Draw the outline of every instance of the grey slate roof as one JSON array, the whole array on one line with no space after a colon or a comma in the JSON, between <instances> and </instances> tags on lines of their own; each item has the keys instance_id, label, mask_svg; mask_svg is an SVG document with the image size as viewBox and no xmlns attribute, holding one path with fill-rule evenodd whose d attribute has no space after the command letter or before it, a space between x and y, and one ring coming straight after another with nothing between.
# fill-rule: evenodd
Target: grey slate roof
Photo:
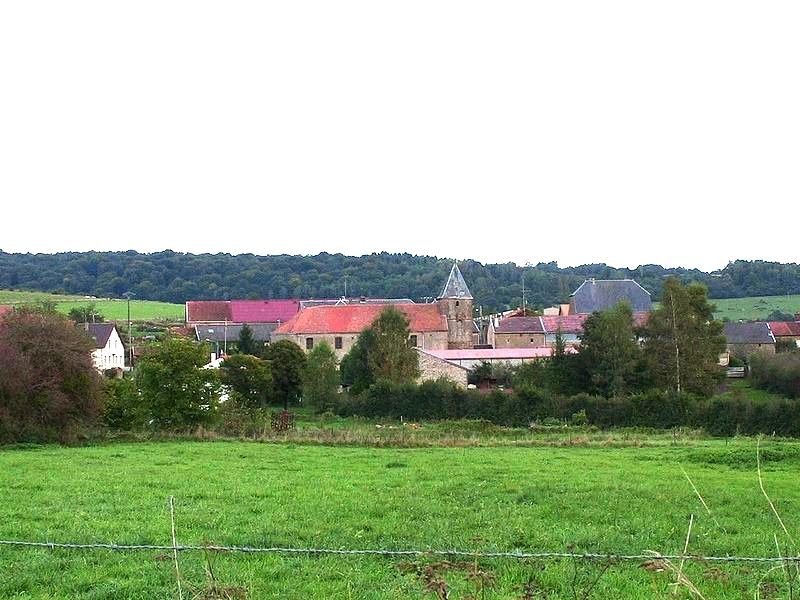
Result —
<instances>
[{"instance_id":1,"label":"grey slate roof","mask_svg":"<svg viewBox=\"0 0 800 600\"><path fill-rule=\"evenodd\" d=\"M599 280L589 279L579 286L572 295L573 309L575 313L586 314L612 308L621 301L626 301L631 305L633 312L649 312L652 308L650 293L632 279L618 280Z\"/></svg>"},{"instance_id":2,"label":"grey slate roof","mask_svg":"<svg viewBox=\"0 0 800 600\"><path fill-rule=\"evenodd\" d=\"M438 299L446 298L465 299L472 299L473 297L458 267L457 263L453 263L450 273Z\"/></svg>"},{"instance_id":3,"label":"grey slate roof","mask_svg":"<svg viewBox=\"0 0 800 600\"><path fill-rule=\"evenodd\" d=\"M776 340L770 329L769 324L764 322L729 322L724 324L723 332L726 338L728 344L775 344Z\"/></svg>"},{"instance_id":4,"label":"grey slate roof","mask_svg":"<svg viewBox=\"0 0 800 600\"><path fill-rule=\"evenodd\" d=\"M114 323L90 323L85 325L87 333L94 339L96 347L99 349L105 348L111 335L115 328Z\"/></svg>"},{"instance_id":5,"label":"grey slate roof","mask_svg":"<svg viewBox=\"0 0 800 600\"><path fill-rule=\"evenodd\" d=\"M227 325L227 333L225 325L195 325L195 333L198 341L224 342L235 343L238 341L243 325ZM278 323L258 323L256 324L249 324L254 340L258 342L267 342L271 341L271 334L277 327Z\"/></svg>"}]
</instances>

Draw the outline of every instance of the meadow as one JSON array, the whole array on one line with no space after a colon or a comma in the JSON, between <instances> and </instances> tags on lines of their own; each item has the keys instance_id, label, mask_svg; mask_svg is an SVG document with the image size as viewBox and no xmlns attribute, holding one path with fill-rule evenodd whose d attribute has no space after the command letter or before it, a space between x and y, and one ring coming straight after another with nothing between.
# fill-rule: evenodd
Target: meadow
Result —
<instances>
[{"instance_id":1,"label":"meadow","mask_svg":"<svg viewBox=\"0 0 800 600\"><path fill-rule=\"evenodd\" d=\"M83 308L93 303L98 312L108 321L127 321L128 313L127 299L106 299L81 296L60 295L41 292L0 290L0 305L15 305L42 302L53 302L59 312L66 314L73 308ZM184 320L184 306L180 304L131 299L131 320L136 321L163 321L178 322Z\"/></svg>"},{"instance_id":2,"label":"meadow","mask_svg":"<svg viewBox=\"0 0 800 600\"><path fill-rule=\"evenodd\" d=\"M783 296L770 296L724 299L710 299L716 307L715 318L722 320L726 318L732 321L743 320L764 320L775 310L792 315L800 313L800 295L785 295Z\"/></svg>"},{"instance_id":3,"label":"meadow","mask_svg":"<svg viewBox=\"0 0 800 600\"><path fill-rule=\"evenodd\" d=\"M758 484L754 438L709 439L696 432L671 432L505 429L477 422L413 424L358 422L332 418L302 421L294 433L268 441L125 441L81 447L29 446L0 449L0 538L43 541L171 544L168 496L175 496L177 543L368 549L462 549L488 551L565 551L638 554L649 550L674 554L683 551L690 515L694 515L689 554L776 556L775 535L784 553L792 551ZM184 552L179 556L184 598L669 598L676 575L658 561L623 562L559 560L252 554ZM0 597L25 599L178 598L172 554L161 551L127 552L0 548ZM766 564L686 562L685 574L706 598L789 598L784 570ZM800 538L800 443L768 439L761 442L764 484L794 539ZM682 472L687 472L711 511L710 516ZM691 597L683 587L677 597Z\"/></svg>"}]
</instances>

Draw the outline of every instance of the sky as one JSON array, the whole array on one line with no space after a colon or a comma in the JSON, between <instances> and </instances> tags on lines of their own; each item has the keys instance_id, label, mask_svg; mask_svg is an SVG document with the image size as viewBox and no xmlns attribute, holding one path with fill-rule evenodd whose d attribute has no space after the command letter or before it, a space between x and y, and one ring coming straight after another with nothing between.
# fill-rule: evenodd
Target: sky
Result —
<instances>
[{"instance_id":1,"label":"sky","mask_svg":"<svg viewBox=\"0 0 800 600\"><path fill-rule=\"evenodd\" d=\"M762 3L728 0L521 2L424 1L182 2L161 0L132 2L3 2L0 10L0 248L7 252L118 250L289 254L399 252L522 264L556 260L561 266L605 262L622 268L651 263L716 270L735 258L800 262L796 227L781 227L782 220L797 221L800 192L800 4L794 0Z\"/></svg>"}]
</instances>

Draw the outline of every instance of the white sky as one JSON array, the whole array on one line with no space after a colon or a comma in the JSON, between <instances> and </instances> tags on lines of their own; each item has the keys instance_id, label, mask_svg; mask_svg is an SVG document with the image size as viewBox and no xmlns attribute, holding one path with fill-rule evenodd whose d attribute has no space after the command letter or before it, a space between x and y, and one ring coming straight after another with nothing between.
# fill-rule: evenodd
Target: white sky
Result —
<instances>
[{"instance_id":1,"label":"white sky","mask_svg":"<svg viewBox=\"0 0 800 600\"><path fill-rule=\"evenodd\" d=\"M800 180L800 2L717 1L457 2L432 1L68 2L0 3L0 248L8 252L87 250L289 253L401 251L495 262L558 261L562 266L593 262L632 267L647 263L715 269L736 258L800 261L796 228Z\"/></svg>"}]
</instances>

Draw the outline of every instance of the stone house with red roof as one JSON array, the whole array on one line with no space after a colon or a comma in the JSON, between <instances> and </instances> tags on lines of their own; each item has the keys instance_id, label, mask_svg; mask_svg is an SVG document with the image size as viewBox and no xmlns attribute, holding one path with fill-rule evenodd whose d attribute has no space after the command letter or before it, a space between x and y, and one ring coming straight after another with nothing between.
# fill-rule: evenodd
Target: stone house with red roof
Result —
<instances>
[{"instance_id":1,"label":"stone house with red roof","mask_svg":"<svg viewBox=\"0 0 800 600\"><path fill-rule=\"evenodd\" d=\"M785 344L793 344L798 347L800 347L800 314L796 314L794 322L778 322L774 321L768 323L771 331L775 338L777 343L783 342Z\"/></svg>"},{"instance_id":2,"label":"stone house with red roof","mask_svg":"<svg viewBox=\"0 0 800 600\"><path fill-rule=\"evenodd\" d=\"M566 345L574 346L579 344L584 324L590 314L571 314L569 315L551 315L535 317L510 317L490 322L487 340L490 345L495 348L522 348L551 347L555 345L559 332ZM635 327L641 327L646 324L649 316L649 312L635 312L633 316Z\"/></svg>"},{"instance_id":3,"label":"stone house with red roof","mask_svg":"<svg viewBox=\"0 0 800 600\"><path fill-rule=\"evenodd\" d=\"M428 304L394 303L395 308L403 312L409 321L410 337L409 341L412 346L425 350L472 348L474 335L473 298L458 267L455 263L436 302ZM303 308L291 319L277 328L272 335L273 341L289 339L307 351L322 341L328 342L340 359L351 349L361 332L374 322L389 302L309 306Z\"/></svg>"}]
</instances>

